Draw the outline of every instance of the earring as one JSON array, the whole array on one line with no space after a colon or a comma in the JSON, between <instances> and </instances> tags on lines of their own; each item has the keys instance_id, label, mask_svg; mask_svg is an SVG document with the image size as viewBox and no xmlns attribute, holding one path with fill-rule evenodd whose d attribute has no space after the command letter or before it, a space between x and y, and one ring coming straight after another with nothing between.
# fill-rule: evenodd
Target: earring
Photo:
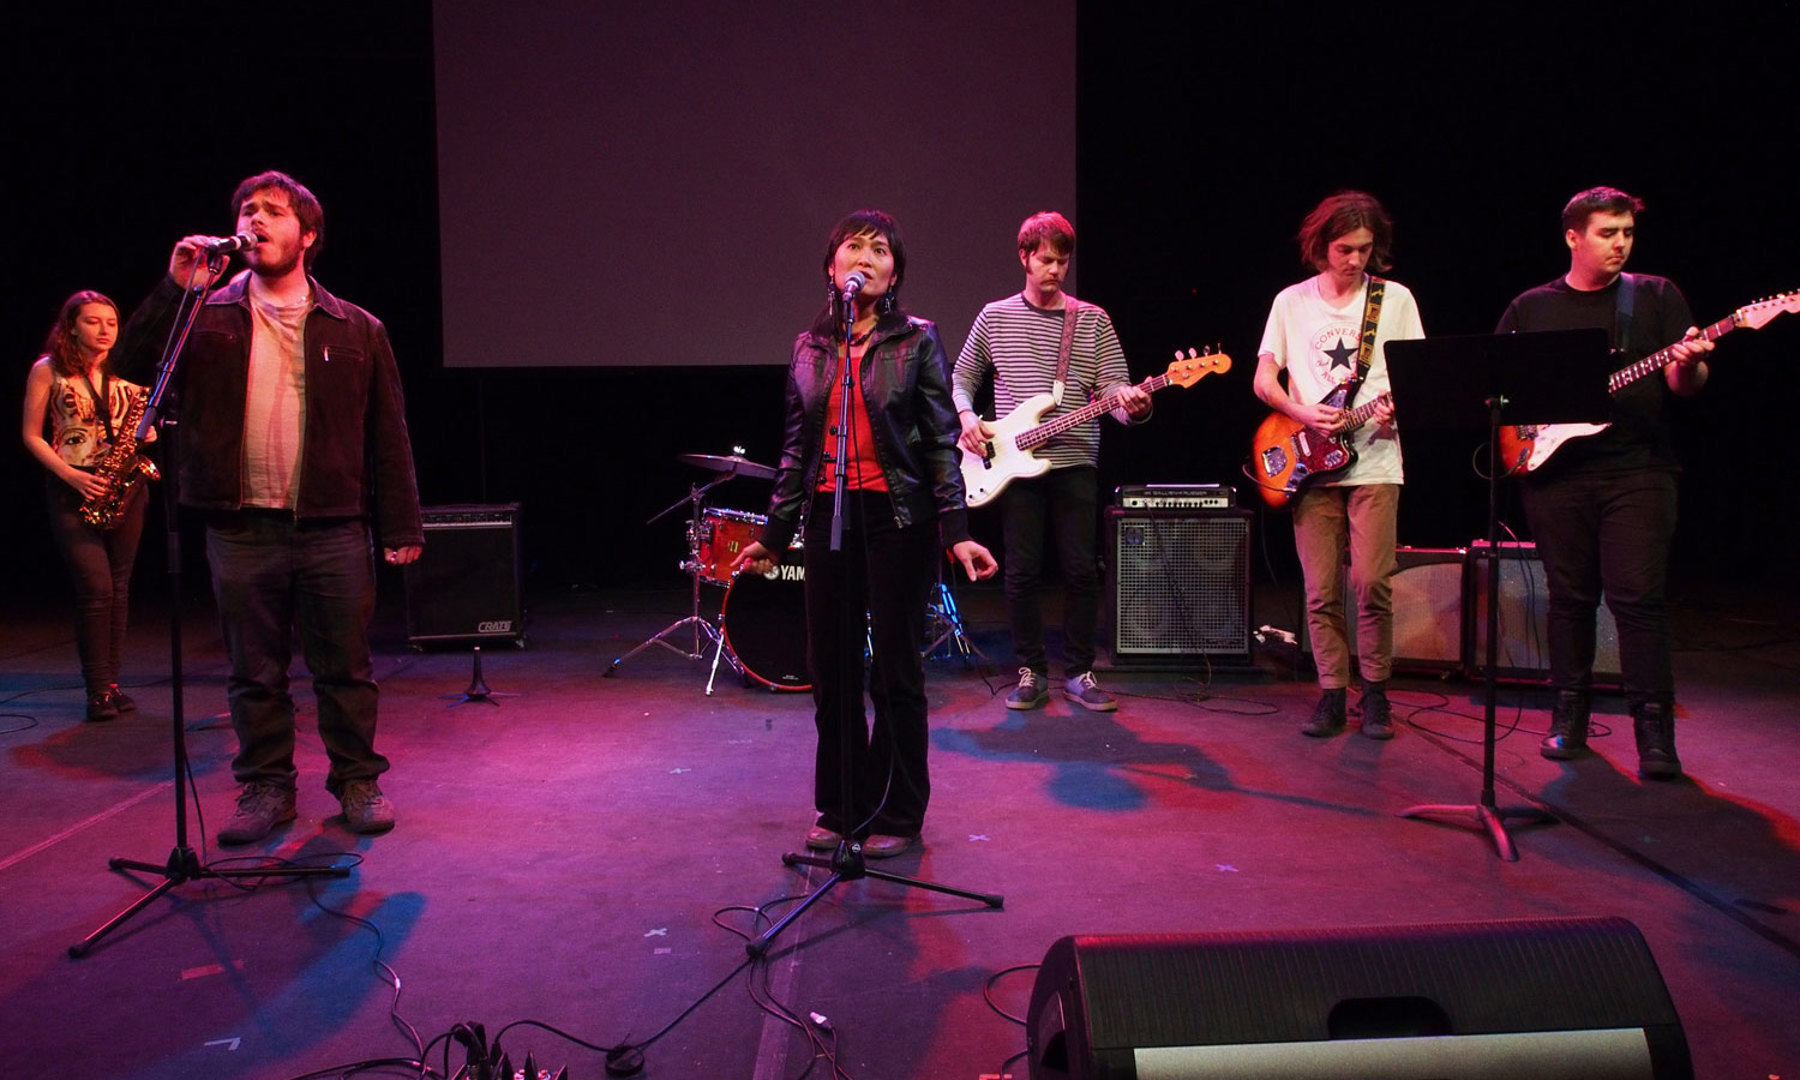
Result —
<instances>
[{"instance_id":1,"label":"earring","mask_svg":"<svg viewBox=\"0 0 1800 1080\"><path fill-rule=\"evenodd\" d=\"M894 294L891 290L877 301L877 309L880 315L890 314L893 310L896 302Z\"/></svg>"}]
</instances>

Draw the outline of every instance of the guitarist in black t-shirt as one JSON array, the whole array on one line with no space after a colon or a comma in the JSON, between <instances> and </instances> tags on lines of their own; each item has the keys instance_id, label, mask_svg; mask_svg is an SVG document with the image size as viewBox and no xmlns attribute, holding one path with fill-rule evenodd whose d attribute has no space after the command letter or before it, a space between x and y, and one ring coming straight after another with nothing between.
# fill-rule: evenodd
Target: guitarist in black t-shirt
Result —
<instances>
[{"instance_id":1,"label":"guitarist in black t-shirt","mask_svg":"<svg viewBox=\"0 0 1800 1080\"><path fill-rule=\"evenodd\" d=\"M1665 590L1669 552L1676 521L1678 468L1663 410L1668 395L1692 396L1709 377L1705 356L1714 346L1694 328L1686 299L1668 279L1622 272L1633 246L1640 200L1614 188L1598 187L1577 194L1563 210L1564 239L1570 251L1569 272L1512 300L1496 332L1599 328L1607 330L1625 362L1666 351L1661 378L1644 378L1616 390L1610 423L1601 428L1564 425L1513 432L1541 442L1521 482L1525 509L1546 573L1549 597L1547 642L1554 701L1550 732L1539 748L1544 757L1559 760L1575 757L1587 749L1590 677L1596 649L1596 612L1603 592L1617 623L1624 687L1635 730L1641 777L1672 778L1682 774L1674 738L1674 692Z\"/></svg>"}]
</instances>

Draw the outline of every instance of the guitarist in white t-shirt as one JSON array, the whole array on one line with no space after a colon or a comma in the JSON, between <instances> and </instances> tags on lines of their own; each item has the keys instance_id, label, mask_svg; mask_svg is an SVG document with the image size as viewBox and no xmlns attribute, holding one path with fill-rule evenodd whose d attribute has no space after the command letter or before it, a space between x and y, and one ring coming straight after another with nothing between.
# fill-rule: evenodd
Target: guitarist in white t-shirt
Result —
<instances>
[{"instance_id":1,"label":"guitarist in white t-shirt","mask_svg":"<svg viewBox=\"0 0 1800 1080\"><path fill-rule=\"evenodd\" d=\"M1310 737L1330 737L1345 730L1351 673L1343 583L1343 553L1349 548L1351 589L1356 598L1362 734L1377 741L1394 737L1386 686L1391 670L1393 627L1391 576L1395 565L1397 507L1403 476L1399 439L1390 402L1384 352L1386 341L1425 336L1415 300L1403 284L1372 277L1367 271L1388 269L1393 223L1379 202L1367 193L1344 190L1325 199L1306 216L1298 237L1302 261L1319 272L1281 291L1273 303L1260 348L1253 388L1266 406L1325 437L1348 436L1355 461L1298 489L1292 500L1294 534L1305 583L1308 628L1322 693L1311 719L1300 730ZM1356 424L1351 406L1374 405L1369 424ZM1355 387L1354 397L1336 393L1348 382Z\"/></svg>"},{"instance_id":2,"label":"guitarist in white t-shirt","mask_svg":"<svg viewBox=\"0 0 1800 1080\"><path fill-rule=\"evenodd\" d=\"M1603 592L1617 623L1622 676L1636 735L1640 776L1671 779L1682 773L1674 742L1674 692L1665 593L1668 556L1676 521L1678 468L1663 407L1669 395L1692 396L1709 377L1705 357L1714 345L1695 330L1686 300L1666 278L1623 273L1635 240L1635 216L1643 202L1615 188L1599 187L1580 192L1566 206L1561 219L1571 262L1567 274L1515 297L1498 323L1497 333L1597 328L1608 330L1623 361L1634 361L1667 348L1668 361L1659 378L1643 378L1615 392L1611 422L1602 430L1566 442L1521 480L1524 507L1545 569L1548 595L1547 647L1554 698L1550 732L1539 748L1544 757L1561 761L1586 752L1591 674L1596 648L1596 611Z\"/></svg>"}]
</instances>

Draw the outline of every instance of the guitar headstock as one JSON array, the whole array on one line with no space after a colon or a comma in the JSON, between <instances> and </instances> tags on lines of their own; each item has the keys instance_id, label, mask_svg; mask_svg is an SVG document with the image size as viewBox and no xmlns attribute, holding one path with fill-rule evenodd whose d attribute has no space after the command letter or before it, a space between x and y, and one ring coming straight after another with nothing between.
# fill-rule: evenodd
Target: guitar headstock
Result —
<instances>
[{"instance_id":1,"label":"guitar headstock","mask_svg":"<svg viewBox=\"0 0 1800 1080\"><path fill-rule=\"evenodd\" d=\"M1178 349L1167 373L1169 381L1184 388L1189 387L1206 375L1230 371L1231 359L1226 353L1208 350L1203 352L1190 348L1184 352Z\"/></svg>"},{"instance_id":2,"label":"guitar headstock","mask_svg":"<svg viewBox=\"0 0 1800 1080\"><path fill-rule=\"evenodd\" d=\"M1733 319L1737 326L1759 329L1773 319L1782 314L1800 311L1800 289L1782 294L1739 308L1734 314Z\"/></svg>"}]
</instances>

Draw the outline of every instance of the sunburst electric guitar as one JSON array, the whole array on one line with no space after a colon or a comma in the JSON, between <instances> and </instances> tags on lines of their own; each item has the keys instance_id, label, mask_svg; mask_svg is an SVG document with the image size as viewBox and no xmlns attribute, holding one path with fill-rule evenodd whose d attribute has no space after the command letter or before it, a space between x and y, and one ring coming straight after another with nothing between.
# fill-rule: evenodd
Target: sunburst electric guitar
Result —
<instances>
[{"instance_id":1,"label":"sunburst electric guitar","mask_svg":"<svg viewBox=\"0 0 1800 1080\"><path fill-rule=\"evenodd\" d=\"M1095 400L1082 407L1039 423L1055 402L1048 392L1024 400L1005 417L988 423L993 433L980 455L962 451L961 468L969 507L979 507L995 499L1011 480L1039 475L1050 469L1050 462L1032 453L1055 436L1094 419L1118 406L1112 394ZM1208 374L1229 371L1232 360L1224 353L1197 353L1190 349L1185 355L1179 352L1165 373L1149 377L1136 386L1149 394L1172 384L1187 388Z\"/></svg>"},{"instance_id":2,"label":"sunburst electric guitar","mask_svg":"<svg viewBox=\"0 0 1800 1080\"><path fill-rule=\"evenodd\" d=\"M1350 444L1349 435L1366 424L1381 404L1391 402L1391 394L1385 393L1348 411L1344 428L1334 435L1306 425L1279 412L1272 412L1259 426L1254 436L1251 457L1244 467L1270 509L1283 509L1306 484L1342 472L1355 462L1355 453ZM1357 383L1345 381L1320 402L1342 410Z\"/></svg>"},{"instance_id":3,"label":"sunburst electric guitar","mask_svg":"<svg viewBox=\"0 0 1800 1080\"><path fill-rule=\"evenodd\" d=\"M1501 459L1510 475L1522 475L1538 469L1568 440L1601 433L1610 425L1572 423L1541 425L1503 425L1499 432ZM1701 330L1698 337L1712 341L1741 326L1757 330L1781 314L1800 311L1800 291L1793 291L1739 308L1729 316ZM1609 393L1616 395L1626 387L1647 376L1658 373L1674 361L1672 345L1613 373L1608 380Z\"/></svg>"}]
</instances>

